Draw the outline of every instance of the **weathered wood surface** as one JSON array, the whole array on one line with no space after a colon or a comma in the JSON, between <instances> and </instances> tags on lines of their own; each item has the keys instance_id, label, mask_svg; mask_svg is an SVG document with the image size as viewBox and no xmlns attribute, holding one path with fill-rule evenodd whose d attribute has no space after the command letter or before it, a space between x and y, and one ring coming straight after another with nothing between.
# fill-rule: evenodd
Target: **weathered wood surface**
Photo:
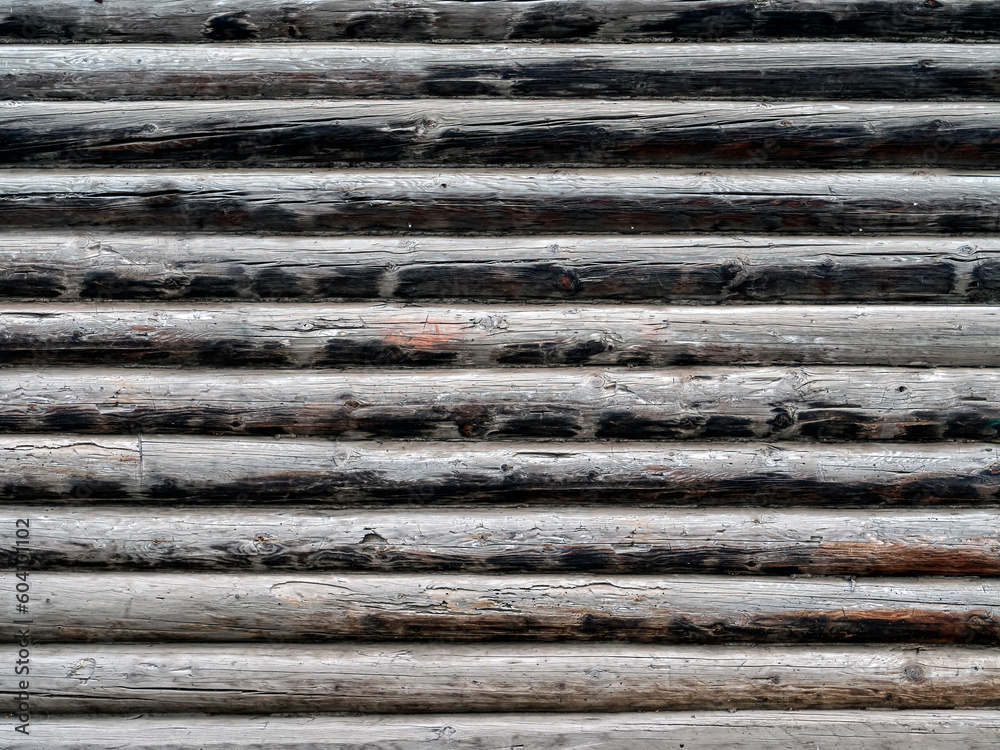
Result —
<instances>
[{"instance_id":1,"label":"weathered wood surface","mask_svg":"<svg viewBox=\"0 0 1000 750\"><path fill-rule=\"evenodd\" d=\"M568 439L581 440L699 440L920 441L1000 439L1000 371L965 369L837 368L822 367L805 369L739 368L694 368L603 370L588 369L438 370L427 372L327 372L98 369L0 369L0 432L107 434L201 434L335 436L350 439L513 440Z\"/></svg>"},{"instance_id":2,"label":"weathered wood surface","mask_svg":"<svg viewBox=\"0 0 1000 750\"><path fill-rule=\"evenodd\" d=\"M240 713L338 711L391 713L452 711L638 711L642 710L916 708L994 707L1000 705L1000 657L996 650L973 647L709 647L610 644L376 645L348 644L320 647L274 643L259 647L212 645L36 645L31 652L32 708L39 712L66 713L190 712L195 711ZM0 695L12 695L14 676L11 669L0 675Z\"/></svg>"},{"instance_id":3,"label":"weathered wood surface","mask_svg":"<svg viewBox=\"0 0 1000 750\"><path fill-rule=\"evenodd\" d=\"M381 572L458 571L481 573L565 572L639 574L700 572L787 575L1000 575L1000 513L995 510L855 511L721 509L717 510L559 507L529 510L515 508L339 511L294 506L266 512L233 505L210 509L133 507L45 508L7 505L0 514L2 528L14 528L18 518L30 522L31 552L24 566L44 570L58 569L271 571L282 570L365 570ZM17 546L12 537L0 544L0 567L14 569Z\"/></svg>"},{"instance_id":4,"label":"weathered wood surface","mask_svg":"<svg viewBox=\"0 0 1000 750\"><path fill-rule=\"evenodd\" d=\"M106 750L125 746L137 750L422 750L446 746L455 750L509 750L522 747L544 750L596 747L612 750L675 750L684 743L686 750L743 750L749 746L762 750L813 750L817 747L873 750L994 750L1000 741L1000 717L992 710L957 710L885 711L720 711L595 714L460 714L339 716L323 715L252 717L186 714L157 716L53 716L31 727L31 736L18 740L20 750Z\"/></svg>"},{"instance_id":5,"label":"weathered wood surface","mask_svg":"<svg viewBox=\"0 0 1000 750\"><path fill-rule=\"evenodd\" d=\"M792 506L858 507L959 505L994 507L1000 494L1000 446L976 444L877 447L853 444L840 446L685 444L528 443L484 446L429 443L334 442L304 439L164 437L92 437L65 435L0 436L0 497L8 500L77 503L131 499L158 502L263 504L302 500L331 504L455 505L465 503L559 503L619 505Z\"/></svg>"},{"instance_id":6,"label":"weathered wood surface","mask_svg":"<svg viewBox=\"0 0 1000 750\"><path fill-rule=\"evenodd\" d=\"M647 300L706 303L877 302L1000 303L1000 240L993 238L754 237L698 236L635 237L357 238L314 238L151 235L146 234L0 233L0 298L65 300L296 299L498 299Z\"/></svg>"},{"instance_id":7,"label":"weathered wood surface","mask_svg":"<svg viewBox=\"0 0 1000 750\"><path fill-rule=\"evenodd\" d=\"M303 101L251 102L206 101L194 106L188 102L16 103L0 108L0 165L37 167L132 166L214 167L239 166L328 167L361 165L456 166L606 165L611 166L761 166L802 168L909 166L992 168L1000 167L999 104L825 102L801 103L606 101Z\"/></svg>"},{"instance_id":8,"label":"weathered wood surface","mask_svg":"<svg viewBox=\"0 0 1000 750\"><path fill-rule=\"evenodd\" d=\"M839 39L992 41L996 36L994 22L1000 7L994 0L957 0L948 3L871 0L861 3L838 0L795 0L768 4L737 0L686 2L682 0L536 0L529 2L470 2L411 0L389 4L375 0L303 0L292 6L278 0L254 0L238 4L216 1L174 0L150 6L136 0L123 0L106 6L50 0L22 0L0 22L0 42L175 42L388 40L399 41L565 40L614 41L823 38Z\"/></svg>"},{"instance_id":9,"label":"weathered wood surface","mask_svg":"<svg viewBox=\"0 0 1000 750\"><path fill-rule=\"evenodd\" d=\"M1000 586L981 578L899 578L859 580L838 578L787 579L778 577L686 576L501 575L320 573L72 572L31 572L31 640L36 643L148 641L229 642L323 642L349 639L487 641L512 639L536 641L623 641L677 643L790 643L883 642L1000 645ZM0 640L17 643L19 628L15 597L9 596L1 610ZM1 590L13 591L18 580L13 572L0 573Z\"/></svg>"},{"instance_id":10,"label":"weathered wood surface","mask_svg":"<svg viewBox=\"0 0 1000 750\"><path fill-rule=\"evenodd\" d=\"M605 98L625 97L650 98L782 99L995 100L1000 93L1000 45L937 44L887 44L858 42L847 45L838 43L554 45L492 44L463 45L377 44L235 45L0 45L0 98L67 100L198 98L392 98L400 97Z\"/></svg>"},{"instance_id":11,"label":"weathered wood surface","mask_svg":"<svg viewBox=\"0 0 1000 750\"><path fill-rule=\"evenodd\" d=\"M913 173L889 170L846 172L759 170L722 171L599 169L561 170L366 170L328 171L262 170L181 170L119 171L0 170L0 221L8 229L50 229L62 227L141 230L395 235L520 233L525 234L683 233L870 234L994 234L1000 230L1000 173Z\"/></svg>"},{"instance_id":12,"label":"weathered wood surface","mask_svg":"<svg viewBox=\"0 0 1000 750\"><path fill-rule=\"evenodd\" d=\"M934 306L658 306L485 305L462 307L449 305L273 304L215 305L208 303L163 305L22 303L0 306L0 363L7 365L78 365L297 368L377 367L381 368L562 366L831 365L865 365L905 367L995 367L1000 365L1000 307Z\"/></svg>"}]
</instances>

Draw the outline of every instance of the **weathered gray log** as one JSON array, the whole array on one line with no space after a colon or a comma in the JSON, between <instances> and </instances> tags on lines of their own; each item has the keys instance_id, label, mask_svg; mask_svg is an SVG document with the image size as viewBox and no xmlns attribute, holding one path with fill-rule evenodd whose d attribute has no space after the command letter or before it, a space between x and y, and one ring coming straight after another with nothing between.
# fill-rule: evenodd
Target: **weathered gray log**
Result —
<instances>
[{"instance_id":1,"label":"weathered gray log","mask_svg":"<svg viewBox=\"0 0 1000 750\"><path fill-rule=\"evenodd\" d=\"M455 750L509 750L516 747L557 750L590 746L613 750L675 750L683 743L687 750L743 750L750 746L759 750L813 750L816 746L836 750L994 750L1000 742L1000 719L995 711L969 709L906 711L780 711L754 710L737 713L720 711L595 714L442 714L399 716L339 716L323 715L251 717L186 714L161 716L54 716L30 725L31 735L17 740L20 750L103 750L125 746L137 750L422 750L446 746Z\"/></svg>"},{"instance_id":2,"label":"weathered gray log","mask_svg":"<svg viewBox=\"0 0 1000 750\"><path fill-rule=\"evenodd\" d=\"M694 572L835 575L1000 575L1000 513L994 510L893 511L883 513L806 510L716 510L562 507L533 509L335 511L297 506L266 512L235 506L206 509L139 508L126 506L57 509L7 505L0 514L0 528L13 529L20 518L29 522L30 554L20 557L20 567L35 569L84 568L134 570L365 570L386 572L459 571L483 573L568 572L642 574ZM17 569L19 549L12 534L0 541L0 568Z\"/></svg>"},{"instance_id":3,"label":"weathered gray log","mask_svg":"<svg viewBox=\"0 0 1000 750\"><path fill-rule=\"evenodd\" d=\"M481 97L662 98L775 99L995 100L1000 93L1000 49L999 45L836 43L555 45L333 44L275 45L121 45L70 46L16 45L0 46L0 98L67 100L198 98L312 98Z\"/></svg>"},{"instance_id":4,"label":"weathered gray log","mask_svg":"<svg viewBox=\"0 0 1000 750\"><path fill-rule=\"evenodd\" d=\"M225 167L234 166L336 167L363 165L452 166L629 165L814 167L945 166L984 168L1000 167L996 123L1000 113L999 104L821 102L817 103L766 104L738 102L574 101L286 101L255 102L210 101L198 104L166 101L123 104L119 102L21 103L0 109L0 165L40 167L121 166Z\"/></svg>"},{"instance_id":5,"label":"weathered gray log","mask_svg":"<svg viewBox=\"0 0 1000 750\"><path fill-rule=\"evenodd\" d=\"M622 641L676 643L767 643L890 642L1000 645L1000 586L980 578L843 579L835 578L786 579L777 577L687 576L502 575L318 573L279 573L67 572L37 571L30 573L30 634L34 643L147 641L232 642L327 642L347 639L487 641L511 639L535 641ZM17 642L20 629L18 603L12 593L1 606L0 641ZM13 571L0 574L0 590L13 592L19 580Z\"/></svg>"},{"instance_id":6,"label":"weathered gray log","mask_svg":"<svg viewBox=\"0 0 1000 750\"><path fill-rule=\"evenodd\" d=\"M354 304L305 305L287 304L213 305L25 304L0 306L0 364L227 367L342 368L373 366L381 368L560 366L829 365L865 365L907 367L1000 367L1000 307L930 306L775 306L691 307L486 305L462 307L450 305L397 306Z\"/></svg>"},{"instance_id":7,"label":"weathered gray log","mask_svg":"<svg viewBox=\"0 0 1000 750\"><path fill-rule=\"evenodd\" d=\"M668 370L521 369L409 372L299 372L42 368L0 370L0 432L107 434L203 434L333 436L350 439L513 440L553 439L700 440L924 441L1000 439L1000 370L949 368L937 370L818 367L807 369L672 368Z\"/></svg>"},{"instance_id":8,"label":"weathered gray log","mask_svg":"<svg viewBox=\"0 0 1000 750\"><path fill-rule=\"evenodd\" d=\"M995 507L1000 491L1000 446L973 444L894 447L694 444L629 445L528 443L497 446L460 446L453 443L336 443L319 440L175 437L91 437L64 435L0 436L0 497L9 500L73 503L130 499L156 502L171 501L252 504L306 500L335 505L370 504L554 503L648 505L880 507L954 505Z\"/></svg>"},{"instance_id":9,"label":"weathered gray log","mask_svg":"<svg viewBox=\"0 0 1000 750\"><path fill-rule=\"evenodd\" d=\"M23 299L161 300L211 298L272 299L380 298L397 300L459 298L496 299L650 300L699 303L872 302L1000 303L1000 240L993 238L812 238L696 236L637 237L357 238L311 238L48 233L5 233L0 234L0 297Z\"/></svg>"},{"instance_id":10,"label":"weathered gray log","mask_svg":"<svg viewBox=\"0 0 1000 750\"><path fill-rule=\"evenodd\" d=\"M337 711L392 713L405 712L702 710L716 708L821 709L994 707L1000 705L1000 657L996 649L940 647L706 647L608 644L428 645L412 643L399 646L349 644L321 647L274 644L256 647L198 644L170 645L35 645L31 650L31 707L38 712L65 713L189 712L194 711L241 713ZM0 692L9 708L16 693L14 670L0 672Z\"/></svg>"},{"instance_id":11,"label":"weathered gray log","mask_svg":"<svg viewBox=\"0 0 1000 750\"><path fill-rule=\"evenodd\" d=\"M255 0L236 5L219 1L175 0L150 7L137 0L123 0L107 6L43 0L22 0L0 22L0 40L8 42L145 42L382 40L405 41L475 40L565 40L618 41L817 38L840 39L992 41L995 37L994 22L1000 7L994 0L913 3L900 0L869 0L859 3L836 0L792 0L773 5L736 0L690 2L650 0L536 0L529 2L470 2L409 0L391 5L375 0L303 0L292 6L278 0Z\"/></svg>"},{"instance_id":12,"label":"weathered gray log","mask_svg":"<svg viewBox=\"0 0 1000 750\"><path fill-rule=\"evenodd\" d=\"M0 222L8 229L67 227L140 230L400 235L428 234L671 233L733 232L791 234L992 234L1000 231L1000 174L914 173L887 171L845 172L738 170L717 172L612 169L487 171L388 170L320 171L301 170L212 171L208 170L96 171L0 170Z\"/></svg>"}]
</instances>

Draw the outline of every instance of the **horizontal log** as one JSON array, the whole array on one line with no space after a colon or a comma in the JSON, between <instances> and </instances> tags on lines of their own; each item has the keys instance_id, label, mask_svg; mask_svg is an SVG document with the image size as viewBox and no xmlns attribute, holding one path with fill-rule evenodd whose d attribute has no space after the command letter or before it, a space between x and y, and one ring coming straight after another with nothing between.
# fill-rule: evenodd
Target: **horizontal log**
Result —
<instances>
[{"instance_id":1,"label":"horizontal log","mask_svg":"<svg viewBox=\"0 0 1000 750\"><path fill-rule=\"evenodd\" d=\"M390 7L376 0L305 0L292 6L278 0L255 0L238 4L185 0L163 3L151 8L136 0L123 0L106 8L51 0L24 0L0 22L0 42L167 42L384 40L401 41L480 40L565 40L618 41L818 38L840 39L992 41L993 21L1000 9L995 0L958 0L949 3L915 4L898 0L869 0L861 4L833 0L793 0L774 5L737 0L686 2L679 0L535 0L531 2L462 2L411 0Z\"/></svg>"},{"instance_id":2,"label":"horizontal log","mask_svg":"<svg viewBox=\"0 0 1000 750\"><path fill-rule=\"evenodd\" d=\"M895 447L762 445L635 445L527 443L498 446L464 446L451 443L335 443L319 440L175 437L93 437L61 435L0 436L0 498L16 501L80 502L133 499L154 502L265 504L301 500L333 504L413 505L479 503L548 503L649 505L878 507L882 506L995 505L1000 493L1000 446L969 444Z\"/></svg>"},{"instance_id":3,"label":"horizontal log","mask_svg":"<svg viewBox=\"0 0 1000 750\"><path fill-rule=\"evenodd\" d=\"M295 506L264 512L235 505L215 509L131 507L45 508L6 505L0 513L0 527L14 529L22 518L29 526L30 554L20 556L13 533L0 540L0 567L41 569L84 568L115 570L364 570L380 572L457 571L482 573L559 572L645 574L690 572L834 575L1000 575L1000 514L992 510L896 511L892 512L734 509L717 510L561 507L533 509L335 511Z\"/></svg>"},{"instance_id":4,"label":"horizontal log","mask_svg":"<svg viewBox=\"0 0 1000 750\"><path fill-rule=\"evenodd\" d=\"M807 369L672 368L668 370L512 369L405 372L330 372L95 369L0 369L0 433L171 434L335 436L352 439L511 440L569 439L580 440L696 440L923 441L1000 439L1000 370L952 368L938 370L818 367Z\"/></svg>"},{"instance_id":5,"label":"horizontal log","mask_svg":"<svg viewBox=\"0 0 1000 750\"><path fill-rule=\"evenodd\" d=\"M0 235L0 298L65 300L296 299L498 299L647 300L702 303L867 302L1000 303L1000 239L894 238L668 236L636 237L356 238L322 238L138 235L134 234L4 233Z\"/></svg>"},{"instance_id":6,"label":"horizontal log","mask_svg":"<svg viewBox=\"0 0 1000 750\"><path fill-rule=\"evenodd\" d=\"M981 578L842 579L820 578L793 580L772 577L682 576L505 575L310 573L291 578L279 573L64 572L38 571L30 573L31 640L36 643L143 641L244 642L273 641L324 642L348 639L487 641L508 639L685 643L763 643L892 642L1000 645L1000 586ZM0 641L17 642L20 629L18 602L11 595L1 606ZM0 573L0 590L13 592L19 580L13 572Z\"/></svg>"},{"instance_id":7,"label":"horizontal log","mask_svg":"<svg viewBox=\"0 0 1000 750\"><path fill-rule=\"evenodd\" d=\"M583 170L439 171L409 169L318 172L303 170L172 170L93 172L44 170L0 170L0 223L11 229L68 227L141 230L404 235L425 234L675 233L876 234L993 234L1000 231L1000 173L817 172L813 171L738 170L712 173L678 170L587 169Z\"/></svg>"},{"instance_id":8,"label":"horizontal log","mask_svg":"<svg viewBox=\"0 0 1000 750\"><path fill-rule=\"evenodd\" d=\"M393 98L401 97L484 98L682 98L753 99L757 98L931 100L995 100L1000 93L1000 49L997 45L836 43L555 45L337 44L276 45L127 45L71 46L11 45L0 47L0 98L66 100L201 98Z\"/></svg>"},{"instance_id":9,"label":"horizontal log","mask_svg":"<svg viewBox=\"0 0 1000 750\"><path fill-rule=\"evenodd\" d=\"M56 713L166 713L199 711L238 713L338 711L362 712L607 711L741 709L798 709L995 707L1000 704L1000 657L995 649L940 647L706 647L608 644L428 645L413 643L398 647L349 644L321 647L276 644L254 647L199 644L170 645L35 645L31 650L31 706L34 711ZM0 673L0 695L13 697L15 677L11 669Z\"/></svg>"},{"instance_id":10,"label":"horizontal log","mask_svg":"<svg viewBox=\"0 0 1000 750\"><path fill-rule=\"evenodd\" d=\"M955 710L889 711L722 711L599 714L462 714L338 716L322 715L249 717L240 715L212 716L186 714L165 716L52 716L30 727L31 735L18 741L20 750L105 750L109 747L140 747L144 750L421 750L440 747L443 736L453 750L508 750L522 747L555 750L589 745L613 750L629 750L637 745L649 750L676 750L681 743L689 750L741 750L749 745L762 750L785 750L816 745L834 750L993 750L1000 741L1000 719L993 710Z\"/></svg>"},{"instance_id":11,"label":"horizontal log","mask_svg":"<svg viewBox=\"0 0 1000 750\"><path fill-rule=\"evenodd\" d=\"M44 304L25 303L0 307L0 365L76 365L294 368L382 368L562 366L859 365L906 367L1000 367L1000 307L932 306L790 306L674 307L535 305L434 306L249 304L242 305Z\"/></svg>"},{"instance_id":12,"label":"horizontal log","mask_svg":"<svg viewBox=\"0 0 1000 750\"><path fill-rule=\"evenodd\" d=\"M988 168L1000 167L1000 153L995 124L1000 114L999 104L829 102L776 104L740 102L573 101L331 101L286 100L258 102L208 101L193 107L189 102L97 103L21 103L0 109L0 166L56 167L115 166L229 167L234 166L329 167L378 165L435 166L538 166L543 164L581 166L744 166L806 168L922 166Z\"/></svg>"}]
</instances>

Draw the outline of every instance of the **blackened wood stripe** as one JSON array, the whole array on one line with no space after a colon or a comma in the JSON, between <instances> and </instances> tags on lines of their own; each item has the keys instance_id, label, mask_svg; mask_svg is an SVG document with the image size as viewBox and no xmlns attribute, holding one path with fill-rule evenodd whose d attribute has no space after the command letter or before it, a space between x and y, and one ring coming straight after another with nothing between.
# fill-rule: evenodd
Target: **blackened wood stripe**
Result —
<instances>
[{"instance_id":1,"label":"blackened wood stripe","mask_svg":"<svg viewBox=\"0 0 1000 750\"><path fill-rule=\"evenodd\" d=\"M25 103L0 109L0 166L57 167L174 167L239 166L330 167L374 164L417 166L537 166L541 165L817 167L948 167L995 168L1000 165L1000 104L830 102L782 104L738 102L573 101L306 101L254 102L207 101L199 104L166 101L137 104L73 102Z\"/></svg>"},{"instance_id":2,"label":"blackened wood stripe","mask_svg":"<svg viewBox=\"0 0 1000 750\"><path fill-rule=\"evenodd\" d=\"M836 0L793 0L772 5L740 0L686 2L678 0L536 0L528 2L465 2L416 0L390 7L375 0L305 0L291 5L279 0L253 0L239 4L182 0L151 7L136 0L121 0L107 7L54 0L24 0L11 9L0 23L0 40L7 42L219 42L242 41L295 42L374 40L398 41L481 40L617 41L821 38L838 39L992 41L995 37L994 22L1000 7L994 0L913 3L900 0L869 0L859 3Z\"/></svg>"},{"instance_id":3,"label":"blackened wood stripe","mask_svg":"<svg viewBox=\"0 0 1000 750\"><path fill-rule=\"evenodd\" d=\"M1000 367L1000 308L959 306L662 306L484 305L480 306L327 304L159 305L25 303L0 307L0 363L7 365L76 365L294 368L382 368L562 366L845 365L944 367Z\"/></svg>"},{"instance_id":4,"label":"blackened wood stripe","mask_svg":"<svg viewBox=\"0 0 1000 750\"><path fill-rule=\"evenodd\" d=\"M77 228L213 232L401 235L430 234L630 234L743 232L801 235L829 234L980 235L1000 232L1000 173L939 173L888 171L835 172L760 170L723 171L599 169L563 170L392 170L316 171L302 170L193 170L105 171L0 170L0 223L7 229Z\"/></svg>"},{"instance_id":5,"label":"blackened wood stripe","mask_svg":"<svg viewBox=\"0 0 1000 750\"><path fill-rule=\"evenodd\" d=\"M1000 45L835 43L558 45L332 44L284 45L0 45L0 97L13 99L86 100L114 99L475 97L492 98L643 98L790 99L995 100L1000 93Z\"/></svg>"},{"instance_id":6,"label":"blackened wood stripe","mask_svg":"<svg viewBox=\"0 0 1000 750\"><path fill-rule=\"evenodd\" d=\"M1000 586L980 578L903 578L859 580L836 578L787 579L772 577L693 576L491 575L433 574L215 573L67 572L33 571L30 576L37 599L31 609L31 638L34 643L115 642L334 642L349 639L384 641L412 640L485 641L623 641L669 643L925 643L995 646L1000 644ZM15 597L1 606L0 641L17 643L19 628ZM13 590L18 580L13 572L0 573L4 590Z\"/></svg>"},{"instance_id":7,"label":"blackened wood stripe","mask_svg":"<svg viewBox=\"0 0 1000 750\"><path fill-rule=\"evenodd\" d=\"M946 440L1000 440L1000 370L828 368L801 369L673 368L669 370L562 370L542 369L324 373L194 370L0 369L0 433L285 435L339 437L349 439L407 439L481 441L538 440L767 440L932 442Z\"/></svg>"},{"instance_id":8,"label":"blackened wood stripe","mask_svg":"<svg viewBox=\"0 0 1000 750\"><path fill-rule=\"evenodd\" d=\"M597 169L547 171L529 170L391 170L317 171L301 170L199 170L101 171L0 170L0 222L8 229L78 228L242 233L412 235L480 234L706 233L735 232L801 235L944 234L982 235L1000 232L1000 173L917 173L893 171L833 172L758 170L720 171Z\"/></svg>"},{"instance_id":9,"label":"blackened wood stripe","mask_svg":"<svg viewBox=\"0 0 1000 750\"><path fill-rule=\"evenodd\" d=\"M211 644L37 645L32 650L33 703L36 711L56 713L169 713L199 711L238 713L339 711L357 712L634 711L638 710L916 708L994 707L1000 704L1000 657L995 649L969 647L853 646L712 647L627 644L354 644L313 646L271 643L259 646ZM13 709L14 675L10 669L0 676L0 691Z\"/></svg>"},{"instance_id":10,"label":"blackened wood stripe","mask_svg":"<svg viewBox=\"0 0 1000 750\"><path fill-rule=\"evenodd\" d=\"M1000 512L993 510L828 511L822 510L584 508L580 507L387 510L346 511L294 506L264 512L243 506L174 509L127 506L52 508L6 505L0 513L0 523L13 530L20 518L29 522L31 548L19 567L44 570L89 569L132 571L366 571L388 573L421 572L635 574L698 573L782 575L1000 575ZM13 534L0 543L0 567L14 570L19 562Z\"/></svg>"},{"instance_id":11,"label":"blackened wood stripe","mask_svg":"<svg viewBox=\"0 0 1000 750\"><path fill-rule=\"evenodd\" d=\"M234 504L242 506L307 501L330 507L373 506L479 506L497 503L651 506L806 506L842 508L943 506L995 507L1000 496L1000 446L977 444L898 446L762 444L692 444L524 443L485 446L432 443L194 437L90 437L63 435L0 436L0 497L11 502L53 502L72 505L133 500L148 504Z\"/></svg>"},{"instance_id":12,"label":"blackened wood stripe","mask_svg":"<svg viewBox=\"0 0 1000 750\"><path fill-rule=\"evenodd\" d=\"M1000 303L1000 240L987 237L957 238L733 237L724 236L604 237L388 238L311 238L58 233L0 233L0 298L24 300L195 300L208 298L257 300L366 299L413 300L468 299L499 300L603 300L712 303L869 302Z\"/></svg>"},{"instance_id":13,"label":"blackened wood stripe","mask_svg":"<svg viewBox=\"0 0 1000 750\"><path fill-rule=\"evenodd\" d=\"M141 747L147 750L425 750L440 747L443 733L453 750L474 750L529 747L541 750L562 750L576 743L613 750L630 750L638 745L647 750L677 750L680 744L691 750L740 750L750 745L759 750L780 750L812 744L838 750L993 750L1000 741L1000 720L993 710L954 710L776 711L772 710L674 712L601 714L597 713L444 714L389 716L333 716L325 715L248 717L236 715L216 716L184 714L169 716L51 716L31 728L31 735L18 741L21 750L105 750L109 747Z\"/></svg>"}]
</instances>

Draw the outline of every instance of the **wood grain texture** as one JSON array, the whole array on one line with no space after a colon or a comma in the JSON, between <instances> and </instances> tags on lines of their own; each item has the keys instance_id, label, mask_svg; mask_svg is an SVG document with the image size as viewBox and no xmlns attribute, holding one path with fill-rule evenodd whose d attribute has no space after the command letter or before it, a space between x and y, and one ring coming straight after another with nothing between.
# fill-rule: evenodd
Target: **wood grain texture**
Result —
<instances>
[{"instance_id":1,"label":"wood grain texture","mask_svg":"<svg viewBox=\"0 0 1000 750\"><path fill-rule=\"evenodd\" d=\"M523 747L558 750L591 746L615 750L631 750L638 745L647 750L676 750L681 743L688 750L741 750L749 745L762 750L813 750L817 747L872 750L993 750L1000 739L1000 720L992 710L958 710L890 711L746 711L736 714L720 711L595 714L462 714L338 716L320 715L251 717L235 715L215 716L185 714L161 716L53 716L33 727L31 736L18 741L21 750L106 750L123 746L140 750L422 750L440 747L443 739L454 750L506 750Z\"/></svg>"},{"instance_id":2,"label":"wood grain texture","mask_svg":"<svg viewBox=\"0 0 1000 750\"><path fill-rule=\"evenodd\" d=\"M668 370L521 369L509 370L434 370L427 372L330 372L199 370L173 371L21 368L0 370L0 432L10 433L284 435L341 437L348 439L511 440L769 440L925 442L947 440L997 441L1000 437L1000 371L968 369L834 368L802 369L746 368L672 368Z\"/></svg>"},{"instance_id":3,"label":"wood grain texture","mask_svg":"<svg viewBox=\"0 0 1000 750\"><path fill-rule=\"evenodd\" d=\"M0 166L55 167L231 167L235 166L334 167L363 165L450 166L740 166L830 169L844 167L942 167L995 168L1000 166L999 104L833 102L772 104L746 102L562 101L417 100L413 101L283 101L254 102L208 101L197 104L167 101L124 104L119 102L13 103L0 108Z\"/></svg>"},{"instance_id":4,"label":"wood grain texture","mask_svg":"<svg viewBox=\"0 0 1000 750\"><path fill-rule=\"evenodd\" d=\"M164 713L200 711L238 713L340 711L380 712L605 711L740 709L798 709L996 707L1000 702L1000 658L995 649L968 647L709 647L610 644L378 645L348 644L320 647L274 643L263 646L228 646L220 644L146 645L36 645L32 650L32 706L41 713ZM9 670L0 676L0 695L11 696L13 677Z\"/></svg>"},{"instance_id":5,"label":"wood grain texture","mask_svg":"<svg viewBox=\"0 0 1000 750\"><path fill-rule=\"evenodd\" d=\"M1000 45L839 43L558 45L490 44L464 45L433 44L179 45L0 45L0 98L69 100L197 98L552 98L653 98L782 99L995 100L1000 92Z\"/></svg>"},{"instance_id":6,"label":"wood grain texture","mask_svg":"<svg viewBox=\"0 0 1000 750\"><path fill-rule=\"evenodd\" d=\"M485 40L562 40L615 41L820 38L839 39L991 41L996 36L993 22L1000 8L994 0L958 0L946 3L916 3L897 0L869 0L859 3L836 0L798 0L765 4L739 0L702 0L698 2L639 0L536 0L528 2L464 2L417 0L388 4L374 0L303 0L292 6L277 0L255 0L238 4L215 1L173 0L150 7L136 0L123 0L108 6L41 0L25 0L9 11L0 24L0 40L7 42L177 42L390 40L394 41Z\"/></svg>"},{"instance_id":7,"label":"wood grain texture","mask_svg":"<svg viewBox=\"0 0 1000 750\"><path fill-rule=\"evenodd\" d=\"M196 170L106 171L0 170L0 220L7 229L78 228L217 232L406 235L519 233L523 234L690 233L746 232L800 235L831 234L993 234L1000 231L1000 173L914 173L895 171L828 172L769 170L720 171L597 169L565 170L357 170L349 171L265 170Z\"/></svg>"},{"instance_id":8,"label":"wood grain texture","mask_svg":"<svg viewBox=\"0 0 1000 750\"><path fill-rule=\"evenodd\" d=\"M1000 513L995 510L827 511L820 510L583 508L574 506L531 509L513 508L338 511L294 506L266 512L236 505L209 509L131 507L47 508L7 505L0 514L2 528L15 528L17 518L30 521L31 553L22 564L35 570L76 569L194 571L361 570L390 573L463 571L482 573L576 572L589 574L744 573L767 575L1000 575ZM14 569L18 550L12 537L0 544L0 567Z\"/></svg>"},{"instance_id":9,"label":"wood grain texture","mask_svg":"<svg viewBox=\"0 0 1000 750\"><path fill-rule=\"evenodd\" d=\"M991 234L1000 230L1000 174L743 170L704 172L680 170L488 170L438 171L413 169L315 172L300 170L172 170L98 172L17 170L0 171L0 219L8 229L66 227L141 230L393 235L522 233L527 234L772 232L778 234Z\"/></svg>"},{"instance_id":10,"label":"wood grain texture","mask_svg":"<svg viewBox=\"0 0 1000 750\"><path fill-rule=\"evenodd\" d=\"M485 446L430 443L334 442L304 439L164 437L89 437L58 435L0 436L0 497L16 502L44 501L74 504L132 499L156 503L234 503L245 506L306 500L327 505L451 505L491 503L654 505L859 507L956 505L994 507L1000 494L1000 446L977 444L878 447L859 445L838 446L687 444L576 444L530 443Z\"/></svg>"},{"instance_id":11,"label":"wood grain texture","mask_svg":"<svg viewBox=\"0 0 1000 750\"><path fill-rule=\"evenodd\" d=\"M383 368L564 366L863 365L906 367L1000 367L1000 307L932 306L754 306L712 307L524 305L426 305L180 304L151 306L140 304L23 304L0 306L0 365L172 366L234 368Z\"/></svg>"},{"instance_id":12,"label":"wood grain texture","mask_svg":"<svg viewBox=\"0 0 1000 750\"><path fill-rule=\"evenodd\" d=\"M0 299L187 301L201 299L287 300L356 299L605 300L710 303L857 302L1000 303L1000 240L986 237L963 239L939 237L906 238L666 236L662 237L515 237L305 238L210 235L145 235L122 233L0 233Z\"/></svg>"},{"instance_id":13,"label":"wood grain texture","mask_svg":"<svg viewBox=\"0 0 1000 750\"><path fill-rule=\"evenodd\" d=\"M981 578L799 579L702 575L686 576L501 575L320 573L72 572L32 571L31 638L34 643L117 642L253 642L281 640L293 643L360 640L537 641L624 641L674 643L918 643L1000 645L1000 586ZM0 605L0 640L17 643L19 628L15 597ZM13 591L18 580L13 572L0 573L0 590Z\"/></svg>"}]
</instances>

